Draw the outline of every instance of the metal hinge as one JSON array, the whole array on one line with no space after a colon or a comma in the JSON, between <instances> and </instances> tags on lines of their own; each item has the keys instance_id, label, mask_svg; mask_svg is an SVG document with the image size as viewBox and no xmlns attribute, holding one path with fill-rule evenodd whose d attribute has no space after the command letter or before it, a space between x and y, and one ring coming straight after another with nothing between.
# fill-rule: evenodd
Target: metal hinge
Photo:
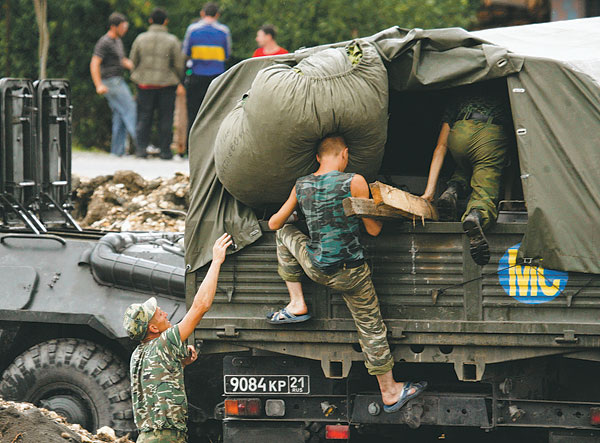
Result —
<instances>
[{"instance_id":1,"label":"metal hinge","mask_svg":"<svg viewBox=\"0 0 600 443\"><path fill-rule=\"evenodd\" d=\"M239 336L239 331L236 330L236 326L234 325L224 325L224 330L222 331L217 331L216 336L222 338L230 338L230 337L234 338Z\"/></svg>"},{"instance_id":2,"label":"metal hinge","mask_svg":"<svg viewBox=\"0 0 600 443\"><path fill-rule=\"evenodd\" d=\"M556 343L567 344L571 344L578 343L579 339L579 338L575 336L575 331L573 330L564 330L562 336L556 337L555 336L555 341Z\"/></svg>"}]
</instances>

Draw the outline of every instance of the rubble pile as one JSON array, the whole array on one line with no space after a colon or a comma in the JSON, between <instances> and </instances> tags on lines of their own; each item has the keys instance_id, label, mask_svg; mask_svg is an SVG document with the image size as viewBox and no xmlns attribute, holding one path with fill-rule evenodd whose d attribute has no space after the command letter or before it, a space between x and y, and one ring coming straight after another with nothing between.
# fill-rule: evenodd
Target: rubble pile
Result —
<instances>
[{"instance_id":1,"label":"rubble pile","mask_svg":"<svg viewBox=\"0 0 600 443\"><path fill-rule=\"evenodd\" d=\"M93 434L77 424L71 424L55 412L42 408L38 408L29 403L17 403L0 399L0 442L5 443L101 443L109 442L118 443L134 443L127 436L116 437L115 432L112 428L105 426L99 429Z\"/></svg>"},{"instance_id":2,"label":"rubble pile","mask_svg":"<svg viewBox=\"0 0 600 443\"><path fill-rule=\"evenodd\" d=\"M173 177L146 180L134 171L118 171L113 174L91 178L73 176L73 214L81 227L115 231L184 231L185 216L189 205L188 193L189 189L189 176L177 172Z\"/></svg>"}]
</instances>

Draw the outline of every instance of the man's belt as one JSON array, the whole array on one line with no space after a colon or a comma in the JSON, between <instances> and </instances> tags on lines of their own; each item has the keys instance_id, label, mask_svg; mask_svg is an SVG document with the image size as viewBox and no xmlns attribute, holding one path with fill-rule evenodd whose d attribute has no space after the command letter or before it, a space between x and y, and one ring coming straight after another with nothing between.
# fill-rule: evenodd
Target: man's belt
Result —
<instances>
[{"instance_id":1,"label":"man's belt","mask_svg":"<svg viewBox=\"0 0 600 443\"><path fill-rule=\"evenodd\" d=\"M362 266L365 262L364 258L358 260L350 261L339 263L329 266L321 271L327 274L331 274L340 270L344 270L356 268Z\"/></svg>"},{"instance_id":2,"label":"man's belt","mask_svg":"<svg viewBox=\"0 0 600 443\"><path fill-rule=\"evenodd\" d=\"M493 117L477 112L473 112L469 111L460 115L457 119L457 121L464 120L474 120L486 123L492 123L493 119Z\"/></svg>"}]
</instances>

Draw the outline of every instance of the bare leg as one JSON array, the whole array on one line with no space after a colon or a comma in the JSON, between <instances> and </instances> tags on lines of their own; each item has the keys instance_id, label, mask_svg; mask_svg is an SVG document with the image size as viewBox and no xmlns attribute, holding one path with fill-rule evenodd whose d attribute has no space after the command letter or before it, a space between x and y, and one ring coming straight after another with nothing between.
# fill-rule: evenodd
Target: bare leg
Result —
<instances>
[{"instance_id":1,"label":"bare leg","mask_svg":"<svg viewBox=\"0 0 600 443\"><path fill-rule=\"evenodd\" d=\"M396 403L400 397L404 384L403 382L396 382L393 377L392 371L391 370L386 373L381 375L377 375L376 378L377 378L382 396L382 400L385 405L392 405ZM409 394L413 394L416 388L411 388Z\"/></svg>"},{"instance_id":2,"label":"bare leg","mask_svg":"<svg viewBox=\"0 0 600 443\"><path fill-rule=\"evenodd\" d=\"M286 307L289 312L294 315L302 315L307 313L308 309L304 299L303 293L302 286L301 282L292 282L286 281L286 285L288 289L290 296L290 303ZM282 314L278 318L283 318Z\"/></svg>"}]
</instances>

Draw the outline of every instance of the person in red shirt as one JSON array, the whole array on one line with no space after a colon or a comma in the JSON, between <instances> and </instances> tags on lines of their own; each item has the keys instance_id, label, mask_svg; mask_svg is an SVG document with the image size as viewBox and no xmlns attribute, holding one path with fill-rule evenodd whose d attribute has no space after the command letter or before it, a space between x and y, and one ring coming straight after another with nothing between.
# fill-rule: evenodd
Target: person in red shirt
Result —
<instances>
[{"instance_id":1,"label":"person in red shirt","mask_svg":"<svg viewBox=\"0 0 600 443\"><path fill-rule=\"evenodd\" d=\"M257 32L256 41L259 47L259 48L255 50L252 57L269 56L283 54L289 53L287 50L279 46L275 40L276 32L276 28L272 25L263 25Z\"/></svg>"}]
</instances>

